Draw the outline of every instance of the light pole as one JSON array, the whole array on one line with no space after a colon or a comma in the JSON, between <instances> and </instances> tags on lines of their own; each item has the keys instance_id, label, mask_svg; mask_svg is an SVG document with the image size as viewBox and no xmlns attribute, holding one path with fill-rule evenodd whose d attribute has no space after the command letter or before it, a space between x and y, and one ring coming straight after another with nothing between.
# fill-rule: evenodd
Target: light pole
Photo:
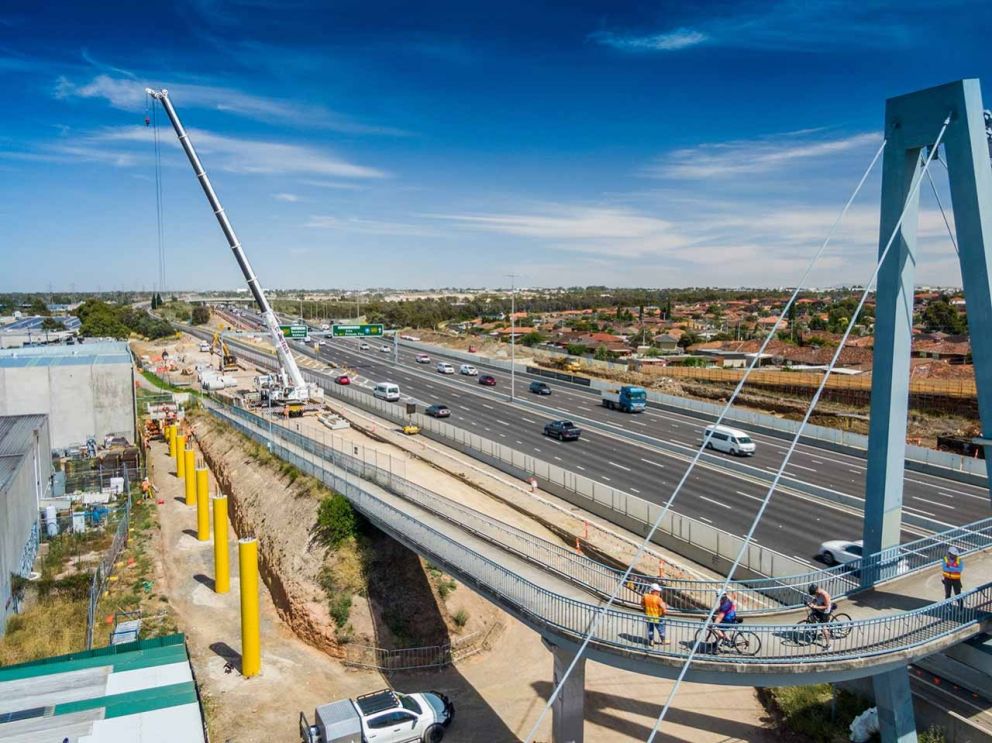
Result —
<instances>
[{"instance_id":1,"label":"light pole","mask_svg":"<svg viewBox=\"0 0 992 743\"><path fill-rule=\"evenodd\" d=\"M510 396L511 403L514 399L515 391L515 297L515 279L519 276L516 274L509 274L507 275L511 280L511 373Z\"/></svg>"}]
</instances>

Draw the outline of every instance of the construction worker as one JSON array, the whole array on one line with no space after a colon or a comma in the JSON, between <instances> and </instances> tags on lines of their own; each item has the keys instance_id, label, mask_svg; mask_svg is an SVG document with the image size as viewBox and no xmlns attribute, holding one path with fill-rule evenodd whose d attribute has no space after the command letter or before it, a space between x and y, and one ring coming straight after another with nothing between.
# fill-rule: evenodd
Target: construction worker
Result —
<instances>
[{"instance_id":1,"label":"construction worker","mask_svg":"<svg viewBox=\"0 0 992 743\"><path fill-rule=\"evenodd\" d=\"M655 632L658 636L658 644L667 644L663 619L668 607L661 597L661 588L659 584L655 583L650 586L649 591L642 596L642 605L645 615L647 627L647 645L651 646L655 644L653 640Z\"/></svg>"},{"instance_id":2,"label":"construction worker","mask_svg":"<svg viewBox=\"0 0 992 743\"><path fill-rule=\"evenodd\" d=\"M952 592L956 595L960 595L962 588L962 580L963 562L960 558L960 553L957 547L950 546L942 560L942 575L945 594L945 599L951 598Z\"/></svg>"},{"instance_id":3,"label":"construction worker","mask_svg":"<svg viewBox=\"0 0 992 743\"><path fill-rule=\"evenodd\" d=\"M143 499L146 500L150 497L152 492L155 488L150 482L149 478L146 476L142 481L140 485L141 490Z\"/></svg>"}]
</instances>

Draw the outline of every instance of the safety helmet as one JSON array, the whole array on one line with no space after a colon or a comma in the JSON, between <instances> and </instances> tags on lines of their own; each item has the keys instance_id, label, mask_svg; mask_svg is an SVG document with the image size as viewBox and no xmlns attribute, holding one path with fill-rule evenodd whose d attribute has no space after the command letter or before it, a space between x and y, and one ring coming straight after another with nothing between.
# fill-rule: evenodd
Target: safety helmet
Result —
<instances>
[{"instance_id":1,"label":"safety helmet","mask_svg":"<svg viewBox=\"0 0 992 743\"><path fill-rule=\"evenodd\" d=\"M814 595L818 592L819 588L817 584L810 584L808 588L808 592L810 595Z\"/></svg>"},{"instance_id":2,"label":"safety helmet","mask_svg":"<svg viewBox=\"0 0 992 743\"><path fill-rule=\"evenodd\" d=\"M947 554L954 557L959 556L960 552L958 548L954 546L948 547Z\"/></svg>"},{"instance_id":3,"label":"safety helmet","mask_svg":"<svg viewBox=\"0 0 992 743\"><path fill-rule=\"evenodd\" d=\"M655 591L660 592L661 590L661 586L657 583L652 583L650 587L650 591Z\"/></svg>"}]
</instances>

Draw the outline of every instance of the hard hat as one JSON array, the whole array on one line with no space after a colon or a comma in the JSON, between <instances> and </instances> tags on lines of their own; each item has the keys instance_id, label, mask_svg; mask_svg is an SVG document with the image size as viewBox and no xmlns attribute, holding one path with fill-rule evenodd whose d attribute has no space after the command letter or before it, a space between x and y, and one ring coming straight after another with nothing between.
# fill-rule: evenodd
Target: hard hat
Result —
<instances>
[{"instance_id":1,"label":"hard hat","mask_svg":"<svg viewBox=\"0 0 992 743\"><path fill-rule=\"evenodd\" d=\"M950 546L947 551L947 554L955 557L959 556L960 553L958 548L954 546Z\"/></svg>"},{"instance_id":2,"label":"hard hat","mask_svg":"<svg viewBox=\"0 0 992 743\"><path fill-rule=\"evenodd\" d=\"M651 592L652 591L656 591L660 592L661 591L661 587L658 583L653 583L650 587Z\"/></svg>"}]
</instances>

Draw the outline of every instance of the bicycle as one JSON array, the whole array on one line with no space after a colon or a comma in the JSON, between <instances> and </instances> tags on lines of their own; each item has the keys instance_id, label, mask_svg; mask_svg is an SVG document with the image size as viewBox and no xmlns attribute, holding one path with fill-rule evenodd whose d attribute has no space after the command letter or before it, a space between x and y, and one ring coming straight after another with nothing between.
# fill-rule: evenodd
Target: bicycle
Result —
<instances>
[{"instance_id":1,"label":"bicycle","mask_svg":"<svg viewBox=\"0 0 992 743\"><path fill-rule=\"evenodd\" d=\"M831 604L831 610L823 621L817 619L807 601L809 612L806 618L798 623L794 632L794 639L799 644L813 644L822 634L824 624L831 639L844 639L850 634L852 627L852 618L846 613L836 612L837 604Z\"/></svg>"},{"instance_id":2,"label":"bicycle","mask_svg":"<svg viewBox=\"0 0 992 743\"><path fill-rule=\"evenodd\" d=\"M722 648L732 648L737 654L750 657L757 655L761 648L761 642L758 634L752 631L739 629L723 630L728 639L720 639L713 626L697 630L694 647L712 646L712 653L719 653ZM734 624L741 624L744 619L737 617ZM723 629L728 625L718 625Z\"/></svg>"}]
</instances>

